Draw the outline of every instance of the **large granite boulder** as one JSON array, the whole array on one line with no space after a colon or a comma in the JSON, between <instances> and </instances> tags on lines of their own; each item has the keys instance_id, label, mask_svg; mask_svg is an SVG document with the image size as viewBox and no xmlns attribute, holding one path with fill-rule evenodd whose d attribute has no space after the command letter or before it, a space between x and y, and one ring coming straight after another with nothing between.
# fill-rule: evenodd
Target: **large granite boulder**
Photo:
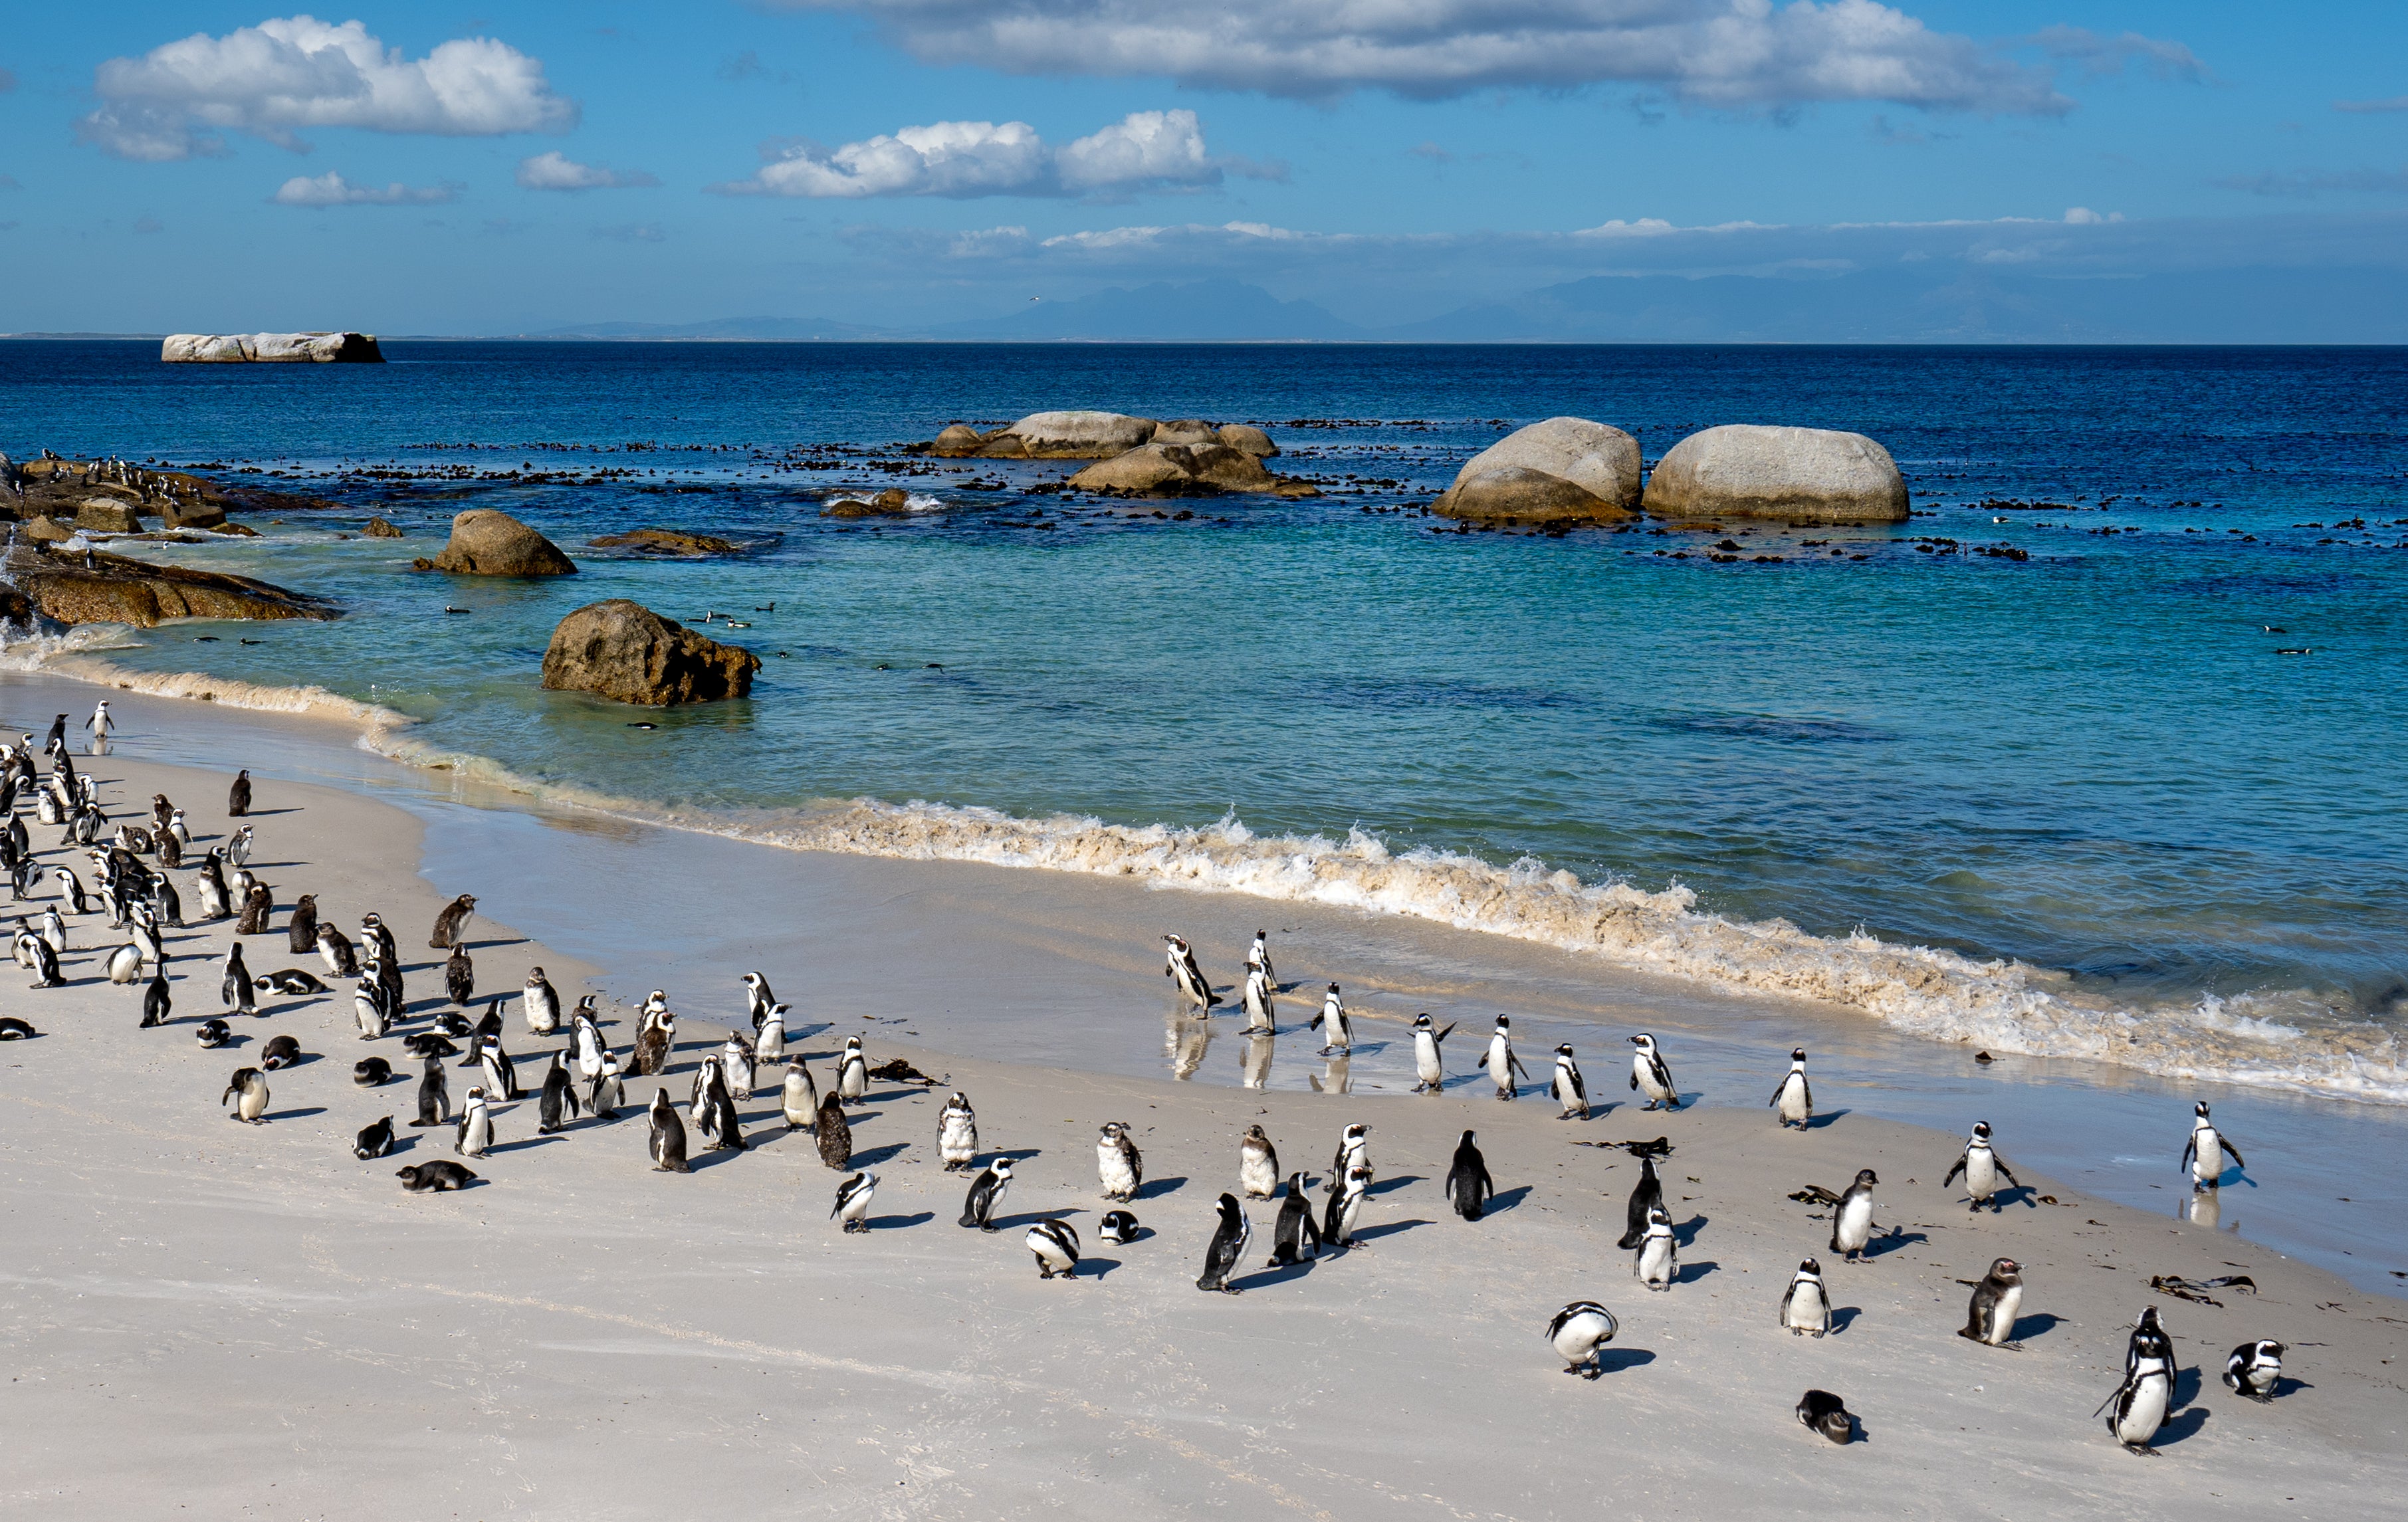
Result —
<instances>
[{"instance_id":1,"label":"large granite boulder","mask_svg":"<svg viewBox=\"0 0 2408 1522\"><path fill-rule=\"evenodd\" d=\"M1642 504L1650 515L1681 518L1771 518L1799 523L1837 524L1901 522L1910 518L1910 492L1897 466L1883 445L1860 434L1787 426L1722 425L1690 435L1668 452L1651 475Z\"/></svg>"},{"instance_id":2,"label":"large granite boulder","mask_svg":"<svg viewBox=\"0 0 2408 1522\"><path fill-rule=\"evenodd\" d=\"M162 526L168 530L192 529L213 529L227 524L226 514L221 507L206 500L170 498L162 506Z\"/></svg>"},{"instance_id":3,"label":"large granite boulder","mask_svg":"<svg viewBox=\"0 0 2408 1522\"><path fill-rule=\"evenodd\" d=\"M538 532L506 513L491 510L470 510L455 516L448 543L431 563L431 568L455 574L506 577L534 577L576 574L578 567L559 548Z\"/></svg>"},{"instance_id":4,"label":"large granite boulder","mask_svg":"<svg viewBox=\"0 0 2408 1522\"><path fill-rule=\"evenodd\" d=\"M164 363L383 363L376 337L354 332L304 332L241 335L171 335L163 341L161 358Z\"/></svg>"},{"instance_id":5,"label":"large granite boulder","mask_svg":"<svg viewBox=\"0 0 2408 1522\"><path fill-rule=\"evenodd\" d=\"M1296 496L1319 495L1311 485L1272 476L1254 455L1219 444L1153 443L1082 468L1065 483L1071 489L1115 495L1159 496L1208 495L1226 492Z\"/></svg>"},{"instance_id":6,"label":"large granite boulder","mask_svg":"<svg viewBox=\"0 0 2408 1522\"><path fill-rule=\"evenodd\" d=\"M18 532L23 538L39 543L62 543L75 537L76 527L48 515L37 515L25 521Z\"/></svg>"},{"instance_id":7,"label":"large granite boulder","mask_svg":"<svg viewBox=\"0 0 2408 1522\"><path fill-rule=\"evenodd\" d=\"M103 496L86 497L79 506L76 520L78 528L111 534L129 534L141 532L141 525L133 505L122 499Z\"/></svg>"},{"instance_id":8,"label":"large granite boulder","mask_svg":"<svg viewBox=\"0 0 2408 1522\"><path fill-rule=\"evenodd\" d=\"M1275 457L1281 452L1276 445L1263 430L1249 424L1223 424L1217 431L1218 440L1225 445L1259 458Z\"/></svg>"},{"instance_id":9,"label":"large granite boulder","mask_svg":"<svg viewBox=\"0 0 2408 1522\"><path fill-rule=\"evenodd\" d=\"M542 662L542 686L548 689L586 691L620 702L658 707L746 696L761 659L740 647L722 644L627 599L610 599L573 610L556 626Z\"/></svg>"},{"instance_id":10,"label":"large granite boulder","mask_svg":"<svg viewBox=\"0 0 2408 1522\"><path fill-rule=\"evenodd\" d=\"M1634 516L1641 497L1641 450L1636 438L1622 430L1584 419L1557 416L1519 429L1474 456L1462 467L1450 488L1433 503L1433 510L1443 515L1472 520L1515 519L1533 522L1620 520Z\"/></svg>"},{"instance_id":11,"label":"large granite boulder","mask_svg":"<svg viewBox=\"0 0 2408 1522\"><path fill-rule=\"evenodd\" d=\"M114 623L147 628L172 618L273 620L337 618L340 610L332 602L247 578L150 562L96 551L59 554L22 541L8 553L4 572L36 611L63 625Z\"/></svg>"}]
</instances>

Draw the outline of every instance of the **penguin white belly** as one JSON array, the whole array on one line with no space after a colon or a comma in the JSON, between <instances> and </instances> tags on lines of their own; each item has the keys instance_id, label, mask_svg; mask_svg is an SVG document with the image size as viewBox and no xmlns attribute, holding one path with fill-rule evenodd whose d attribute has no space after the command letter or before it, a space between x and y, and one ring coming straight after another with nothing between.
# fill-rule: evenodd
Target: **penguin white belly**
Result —
<instances>
[{"instance_id":1,"label":"penguin white belly","mask_svg":"<svg viewBox=\"0 0 2408 1522\"><path fill-rule=\"evenodd\" d=\"M1510 1090L1512 1086L1512 1062L1510 1046L1502 1041L1492 1041L1485 1062L1489 1076L1500 1090Z\"/></svg>"},{"instance_id":2,"label":"penguin white belly","mask_svg":"<svg viewBox=\"0 0 2408 1522\"><path fill-rule=\"evenodd\" d=\"M1674 1238L1669 1234L1651 1234L1641 1245L1639 1261L1639 1276L1651 1288L1668 1288L1677 1272L1677 1251Z\"/></svg>"},{"instance_id":3,"label":"penguin white belly","mask_svg":"<svg viewBox=\"0 0 2408 1522\"><path fill-rule=\"evenodd\" d=\"M2008 1287L1999 1299L1993 1308L1985 1341L1993 1345L2001 1345L2010 1341L2018 1317L2024 1289L2019 1284Z\"/></svg>"},{"instance_id":4,"label":"penguin white belly","mask_svg":"<svg viewBox=\"0 0 2408 1522\"><path fill-rule=\"evenodd\" d=\"M1780 1121L1790 1125L1802 1126L1808 1119L1806 1098L1807 1086L1803 1081L1794 1075L1784 1084L1777 1111Z\"/></svg>"},{"instance_id":5,"label":"penguin white belly","mask_svg":"<svg viewBox=\"0 0 2408 1522\"><path fill-rule=\"evenodd\" d=\"M1341 1200L1339 1215L1339 1225L1335 1239L1340 1242L1351 1241L1354 1237L1364 1196L1358 1191L1345 1196Z\"/></svg>"},{"instance_id":6,"label":"penguin white belly","mask_svg":"<svg viewBox=\"0 0 2408 1522\"><path fill-rule=\"evenodd\" d=\"M781 1088L781 1110L790 1126L805 1128L814 1124L816 1105L809 1082L800 1071L789 1068Z\"/></svg>"},{"instance_id":7,"label":"penguin white belly","mask_svg":"<svg viewBox=\"0 0 2408 1522\"><path fill-rule=\"evenodd\" d=\"M1569 1362L1577 1363L1592 1357L1607 1325L1602 1318L1590 1313L1574 1316L1566 1321L1552 1341L1555 1351Z\"/></svg>"},{"instance_id":8,"label":"penguin white belly","mask_svg":"<svg viewBox=\"0 0 2408 1522\"><path fill-rule=\"evenodd\" d=\"M1248 1155L1241 1159L1240 1181L1245 1193L1254 1198L1268 1198L1276 1191L1278 1180L1267 1156Z\"/></svg>"},{"instance_id":9,"label":"penguin white belly","mask_svg":"<svg viewBox=\"0 0 2408 1522\"><path fill-rule=\"evenodd\" d=\"M1833 1238L1842 1252L1859 1252L1869 1243L1872 1221L1873 1202L1869 1195L1847 1199L1841 1206Z\"/></svg>"},{"instance_id":10,"label":"penguin white belly","mask_svg":"<svg viewBox=\"0 0 2408 1522\"><path fill-rule=\"evenodd\" d=\"M366 991L355 991L354 999L355 1020L361 1031L361 1040L370 1040L380 1038L385 1034L386 1028L380 1003Z\"/></svg>"},{"instance_id":11,"label":"penguin white belly","mask_svg":"<svg viewBox=\"0 0 2408 1522\"><path fill-rule=\"evenodd\" d=\"M264 1083L255 1083L245 1087L237 1098L237 1113L244 1122L256 1122L264 1113L269 1098L269 1092Z\"/></svg>"},{"instance_id":12,"label":"penguin white belly","mask_svg":"<svg viewBox=\"0 0 2408 1522\"><path fill-rule=\"evenodd\" d=\"M2212 1127L2200 1127L2194 1132L2195 1156L2192 1166L2195 1184L2214 1187L2219 1181L2223 1170L2220 1137Z\"/></svg>"},{"instance_id":13,"label":"penguin white belly","mask_svg":"<svg viewBox=\"0 0 2408 1522\"><path fill-rule=\"evenodd\" d=\"M1815 1284L1802 1284L1798 1286L1790 1299L1785 1325L1793 1329L1819 1333L1824 1330L1828 1320L1828 1311L1822 1287Z\"/></svg>"},{"instance_id":14,"label":"penguin white belly","mask_svg":"<svg viewBox=\"0 0 2408 1522\"><path fill-rule=\"evenodd\" d=\"M1968 1151L1965 1177L1967 1189L1971 1199L1980 1201L1990 1199L1997 1193L1998 1180L1994 1156L1986 1147Z\"/></svg>"},{"instance_id":15,"label":"penguin white belly","mask_svg":"<svg viewBox=\"0 0 2408 1522\"><path fill-rule=\"evenodd\" d=\"M945 1122L939 1142L941 1159L948 1164L967 1163L974 1157L976 1149L975 1129L971 1124L955 1117Z\"/></svg>"},{"instance_id":16,"label":"penguin white belly","mask_svg":"<svg viewBox=\"0 0 2408 1522\"><path fill-rule=\"evenodd\" d=\"M487 1112L480 1106L464 1122L457 1150L464 1156L476 1157L484 1156L491 1142L491 1127Z\"/></svg>"},{"instance_id":17,"label":"penguin white belly","mask_svg":"<svg viewBox=\"0 0 2408 1522\"><path fill-rule=\"evenodd\" d=\"M1633 1072L1641 1093L1652 1102L1661 1103L1678 1098L1670 1088L1657 1081L1653 1062L1643 1054L1634 1060Z\"/></svg>"},{"instance_id":18,"label":"penguin white belly","mask_svg":"<svg viewBox=\"0 0 2408 1522\"><path fill-rule=\"evenodd\" d=\"M1100 1144L1097 1149L1098 1173L1103 1191L1108 1197L1125 1199L1133 1196L1138 1185L1135 1175L1118 1148Z\"/></svg>"},{"instance_id":19,"label":"penguin white belly","mask_svg":"<svg viewBox=\"0 0 2408 1522\"><path fill-rule=\"evenodd\" d=\"M841 1070L838 1087L840 1097L848 1101L857 1101L866 1095L867 1078L866 1062L857 1058L846 1062Z\"/></svg>"},{"instance_id":20,"label":"penguin white belly","mask_svg":"<svg viewBox=\"0 0 2408 1522\"><path fill-rule=\"evenodd\" d=\"M1432 1084L1439 1083L1443 1078L1437 1042L1426 1035L1417 1034L1414 1041L1416 1073L1417 1078L1422 1084Z\"/></svg>"},{"instance_id":21,"label":"penguin white belly","mask_svg":"<svg viewBox=\"0 0 2408 1522\"><path fill-rule=\"evenodd\" d=\"M2114 1433L2121 1442L2133 1446L2148 1446L2162 1427L2170 1406L2171 1380L2161 1365L2139 1375L2127 1401L2119 1412Z\"/></svg>"}]
</instances>

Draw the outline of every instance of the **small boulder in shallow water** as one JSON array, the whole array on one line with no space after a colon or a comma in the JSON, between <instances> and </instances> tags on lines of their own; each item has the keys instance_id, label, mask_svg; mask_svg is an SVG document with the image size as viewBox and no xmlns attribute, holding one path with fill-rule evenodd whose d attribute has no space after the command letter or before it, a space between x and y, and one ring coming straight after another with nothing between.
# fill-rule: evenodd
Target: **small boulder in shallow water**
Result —
<instances>
[{"instance_id":1,"label":"small boulder in shallow water","mask_svg":"<svg viewBox=\"0 0 2408 1522\"><path fill-rule=\"evenodd\" d=\"M538 532L508 514L490 510L471 510L454 516L450 540L433 561L433 569L457 574L510 577L534 577L576 574L578 567L559 548Z\"/></svg>"},{"instance_id":2,"label":"small boulder in shallow water","mask_svg":"<svg viewBox=\"0 0 2408 1522\"><path fill-rule=\"evenodd\" d=\"M366 537L380 538L398 538L404 537L403 531L380 516L375 516L370 519L362 531Z\"/></svg>"},{"instance_id":3,"label":"small boulder in shallow water","mask_svg":"<svg viewBox=\"0 0 2408 1522\"><path fill-rule=\"evenodd\" d=\"M851 497L838 498L823 510L822 516L837 518L854 518L908 515L910 511L909 494L899 488L887 488L867 500Z\"/></svg>"},{"instance_id":4,"label":"small boulder in shallow water","mask_svg":"<svg viewBox=\"0 0 2408 1522\"><path fill-rule=\"evenodd\" d=\"M542 684L546 689L583 691L624 703L666 706L746 696L762 661L749 651L710 639L627 599L611 599L576 610L558 624L544 657Z\"/></svg>"}]
</instances>

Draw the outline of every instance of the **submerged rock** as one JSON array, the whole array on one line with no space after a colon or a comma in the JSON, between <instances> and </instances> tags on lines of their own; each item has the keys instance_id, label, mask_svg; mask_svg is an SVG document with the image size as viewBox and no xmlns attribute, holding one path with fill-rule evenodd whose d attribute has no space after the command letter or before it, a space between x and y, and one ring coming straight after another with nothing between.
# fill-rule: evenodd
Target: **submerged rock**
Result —
<instances>
[{"instance_id":1,"label":"submerged rock","mask_svg":"<svg viewBox=\"0 0 2408 1522\"><path fill-rule=\"evenodd\" d=\"M1221 444L1153 443L1090 466L1072 476L1067 483L1073 490L1159 496L1204 495L1228 492L1289 495L1319 495L1311 485L1272 476L1255 456Z\"/></svg>"},{"instance_id":2,"label":"submerged rock","mask_svg":"<svg viewBox=\"0 0 2408 1522\"><path fill-rule=\"evenodd\" d=\"M639 528L591 539L588 545L597 548L633 548L648 552L688 556L740 553L740 547L732 541L711 535L655 528Z\"/></svg>"},{"instance_id":3,"label":"submerged rock","mask_svg":"<svg viewBox=\"0 0 2408 1522\"><path fill-rule=\"evenodd\" d=\"M556 627L543 659L542 684L546 689L586 691L615 701L650 706L666 706L746 696L761 659L740 647L722 644L627 599L610 599L573 610Z\"/></svg>"},{"instance_id":4,"label":"submerged rock","mask_svg":"<svg viewBox=\"0 0 2408 1522\"><path fill-rule=\"evenodd\" d=\"M298 619L330 620L340 615L337 606L326 600L243 577L152 563L95 551L61 554L22 541L32 533L31 524L7 556L6 572L34 610L63 625L115 623L148 628L173 618L273 620Z\"/></svg>"},{"instance_id":5,"label":"submerged rock","mask_svg":"<svg viewBox=\"0 0 2408 1522\"><path fill-rule=\"evenodd\" d=\"M1589 521L1627 519L1635 516L1641 495L1641 451L1637 440L1625 431L1584 419L1558 416L1521 428L1474 456L1462 467L1451 486L1431 506L1441 515L1474 520Z\"/></svg>"},{"instance_id":6,"label":"submerged rock","mask_svg":"<svg viewBox=\"0 0 2408 1522\"><path fill-rule=\"evenodd\" d=\"M380 538L397 538L405 537L403 531L381 516L372 516L362 531L366 537Z\"/></svg>"},{"instance_id":7,"label":"submerged rock","mask_svg":"<svg viewBox=\"0 0 2408 1522\"><path fill-rule=\"evenodd\" d=\"M822 516L843 519L881 516L902 516L910 513L909 494L899 488L887 488L867 500L852 497L838 498L823 509Z\"/></svg>"},{"instance_id":8,"label":"submerged rock","mask_svg":"<svg viewBox=\"0 0 2408 1522\"><path fill-rule=\"evenodd\" d=\"M1821 524L1903 522L1911 516L1909 491L1898 467L1884 446L1861 434L1788 426L1723 425L1690 435L1669 451L1651 475L1642 504L1649 514L1669 517L1754 517Z\"/></svg>"},{"instance_id":9,"label":"submerged rock","mask_svg":"<svg viewBox=\"0 0 2408 1522\"><path fill-rule=\"evenodd\" d=\"M479 509L462 512L453 519L450 540L430 564L433 569L457 574L506 577L535 577L577 574L578 567L558 547L536 530L502 511Z\"/></svg>"}]
</instances>

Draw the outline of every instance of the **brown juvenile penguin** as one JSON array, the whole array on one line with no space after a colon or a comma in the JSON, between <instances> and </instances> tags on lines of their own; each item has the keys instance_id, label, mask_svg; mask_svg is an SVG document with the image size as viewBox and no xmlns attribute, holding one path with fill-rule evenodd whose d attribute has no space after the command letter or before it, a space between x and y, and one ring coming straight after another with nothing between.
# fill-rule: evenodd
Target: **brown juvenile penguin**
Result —
<instances>
[{"instance_id":1,"label":"brown juvenile penguin","mask_svg":"<svg viewBox=\"0 0 2408 1522\"><path fill-rule=\"evenodd\" d=\"M307 955L317 949L318 929L317 912L314 895L301 895L294 906L288 926L289 948L294 955Z\"/></svg>"},{"instance_id":2,"label":"brown juvenile penguin","mask_svg":"<svg viewBox=\"0 0 2408 1522\"><path fill-rule=\"evenodd\" d=\"M268 919L272 912L272 893L265 883L254 882L244 902L236 928L237 935L259 935L266 932Z\"/></svg>"},{"instance_id":3,"label":"brown juvenile penguin","mask_svg":"<svg viewBox=\"0 0 2408 1522\"><path fill-rule=\"evenodd\" d=\"M460 932L473 912L477 900L473 896L463 894L443 909L437 917L429 942L430 949L449 950L460 944Z\"/></svg>"},{"instance_id":4,"label":"brown juvenile penguin","mask_svg":"<svg viewBox=\"0 0 2408 1522\"><path fill-rule=\"evenodd\" d=\"M853 1141L839 1097L831 1091L824 1099L818 1113L815 1133L819 1154L824 1164L832 1170L842 1170L850 1168L853 1150Z\"/></svg>"},{"instance_id":5,"label":"brown juvenile penguin","mask_svg":"<svg viewBox=\"0 0 2408 1522\"><path fill-rule=\"evenodd\" d=\"M239 818L247 815L251 803L251 784L247 768L240 771L230 788L228 806L230 816Z\"/></svg>"},{"instance_id":6,"label":"brown juvenile penguin","mask_svg":"<svg viewBox=\"0 0 2408 1522\"><path fill-rule=\"evenodd\" d=\"M466 1008L475 997L472 962L464 947L455 945L452 950L445 968L446 989L452 1003Z\"/></svg>"}]
</instances>

